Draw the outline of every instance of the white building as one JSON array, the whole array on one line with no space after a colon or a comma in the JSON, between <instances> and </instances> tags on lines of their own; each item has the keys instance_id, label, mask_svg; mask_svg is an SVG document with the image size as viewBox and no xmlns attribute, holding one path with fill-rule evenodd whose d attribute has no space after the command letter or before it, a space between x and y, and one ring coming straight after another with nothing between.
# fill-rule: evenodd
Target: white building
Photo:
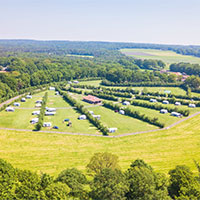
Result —
<instances>
[{"instance_id":1,"label":"white building","mask_svg":"<svg viewBox=\"0 0 200 200\"><path fill-rule=\"evenodd\" d=\"M14 112L16 110L12 107L7 107L6 110L8 112Z\"/></svg>"},{"instance_id":2,"label":"white building","mask_svg":"<svg viewBox=\"0 0 200 200\"><path fill-rule=\"evenodd\" d=\"M40 113L40 111L34 111L33 110L32 115L39 115Z\"/></svg>"},{"instance_id":3,"label":"white building","mask_svg":"<svg viewBox=\"0 0 200 200\"><path fill-rule=\"evenodd\" d=\"M93 111L89 111L90 114L94 115L94 112Z\"/></svg>"},{"instance_id":4,"label":"white building","mask_svg":"<svg viewBox=\"0 0 200 200\"><path fill-rule=\"evenodd\" d=\"M16 106L20 106L20 103L16 102L15 101L13 105Z\"/></svg>"},{"instance_id":5,"label":"white building","mask_svg":"<svg viewBox=\"0 0 200 200\"><path fill-rule=\"evenodd\" d=\"M180 106L182 104L179 102L175 102L175 103L176 106Z\"/></svg>"},{"instance_id":6,"label":"white building","mask_svg":"<svg viewBox=\"0 0 200 200\"><path fill-rule=\"evenodd\" d=\"M195 108L197 106L195 104L191 104L191 103L187 106L191 108Z\"/></svg>"},{"instance_id":7,"label":"white building","mask_svg":"<svg viewBox=\"0 0 200 200\"><path fill-rule=\"evenodd\" d=\"M130 102L129 101L125 101L121 104L126 105L130 105Z\"/></svg>"},{"instance_id":8,"label":"white building","mask_svg":"<svg viewBox=\"0 0 200 200\"><path fill-rule=\"evenodd\" d=\"M171 116L179 117L183 116L179 113L177 112L173 112L172 111Z\"/></svg>"},{"instance_id":9,"label":"white building","mask_svg":"<svg viewBox=\"0 0 200 200\"><path fill-rule=\"evenodd\" d=\"M117 131L117 128L108 128L109 133L113 133Z\"/></svg>"},{"instance_id":10,"label":"white building","mask_svg":"<svg viewBox=\"0 0 200 200\"><path fill-rule=\"evenodd\" d=\"M154 103L158 101L155 99L150 99L150 102Z\"/></svg>"},{"instance_id":11,"label":"white building","mask_svg":"<svg viewBox=\"0 0 200 200\"><path fill-rule=\"evenodd\" d=\"M34 124L38 123L39 119L40 118L34 118L29 122L33 124Z\"/></svg>"},{"instance_id":12,"label":"white building","mask_svg":"<svg viewBox=\"0 0 200 200\"><path fill-rule=\"evenodd\" d=\"M46 110L45 115L48 116L53 116L57 113L55 112L47 112Z\"/></svg>"},{"instance_id":13,"label":"white building","mask_svg":"<svg viewBox=\"0 0 200 200\"><path fill-rule=\"evenodd\" d=\"M27 99L23 98L22 97L21 102L26 102L26 100Z\"/></svg>"},{"instance_id":14,"label":"white building","mask_svg":"<svg viewBox=\"0 0 200 200\"><path fill-rule=\"evenodd\" d=\"M165 100L161 103L165 104L169 104L169 101Z\"/></svg>"},{"instance_id":15,"label":"white building","mask_svg":"<svg viewBox=\"0 0 200 200\"><path fill-rule=\"evenodd\" d=\"M44 122L43 125L43 127L51 127L52 126L51 122Z\"/></svg>"},{"instance_id":16,"label":"white building","mask_svg":"<svg viewBox=\"0 0 200 200\"><path fill-rule=\"evenodd\" d=\"M80 120L84 120L87 119L86 115L81 115L77 118Z\"/></svg>"},{"instance_id":17,"label":"white building","mask_svg":"<svg viewBox=\"0 0 200 200\"><path fill-rule=\"evenodd\" d=\"M169 113L168 112L168 110L166 109L162 109L161 108L160 113L165 114Z\"/></svg>"}]
</instances>

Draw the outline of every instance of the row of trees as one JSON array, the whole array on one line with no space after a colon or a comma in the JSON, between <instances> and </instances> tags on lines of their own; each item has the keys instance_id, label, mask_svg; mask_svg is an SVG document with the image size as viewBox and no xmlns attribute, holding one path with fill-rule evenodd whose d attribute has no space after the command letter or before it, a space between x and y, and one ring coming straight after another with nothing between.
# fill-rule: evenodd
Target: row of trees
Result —
<instances>
[{"instance_id":1,"label":"row of trees","mask_svg":"<svg viewBox=\"0 0 200 200\"><path fill-rule=\"evenodd\" d=\"M135 199L142 200L166 200L175 199L179 200L188 199L196 200L200 199L200 177L195 175L187 166L179 165L169 171L168 177L164 174L156 172L153 168L142 160L138 159L132 162L128 168L124 173L120 168L118 158L116 155L105 152L103 153L95 153L91 158L86 168L87 170L87 176L75 168L67 169L64 170L56 177L43 173L39 175L37 173L27 170L23 170L15 168L4 160L0 159L0 199L40 199L44 200L51 199L60 199L65 200L69 199L84 200L113 200L117 199L122 200L131 200ZM198 170L200 174L200 165L195 161Z\"/></svg>"},{"instance_id":2,"label":"row of trees","mask_svg":"<svg viewBox=\"0 0 200 200\"><path fill-rule=\"evenodd\" d=\"M102 135L108 135L108 128L104 125L103 124L99 119L94 118L84 106L78 103L75 99L71 97L68 93L64 92L58 88L57 89L62 96L63 96L64 100L68 102L71 105L75 107L76 107L77 110L82 114L86 115L88 120L95 126L104 134Z\"/></svg>"},{"instance_id":3,"label":"row of trees","mask_svg":"<svg viewBox=\"0 0 200 200\"><path fill-rule=\"evenodd\" d=\"M93 95L103 99L114 101L118 101L118 98L113 95L106 94L102 92L98 92L98 93L91 91L85 91L84 94L87 95Z\"/></svg>"},{"instance_id":4,"label":"row of trees","mask_svg":"<svg viewBox=\"0 0 200 200\"><path fill-rule=\"evenodd\" d=\"M46 92L42 99L42 105L40 111L39 117L37 118L39 118L38 122L35 126L35 130L39 131L43 127L43 123L45 114L47 101L48 97L48 92Z\"/></svg>"},{"instance_id":5,"label":"row of trees","mask_svg":"<svg viewBox=\"0 0 200 200\"><path fill-rule=\"evenodd\" d=\"M162 124L158 119L159 118L153 118L144 114L139 112L140 111L134 111L133 109L126 107L128 108L123 108L123 109L125 113L125 115L127 115L131 117L135 118L148 123L159 127L162 128L165 126L163 122ZM113 102L108 102L104 101L103 103L103 107L104 105L105 107L113 110L118 110L116 111L122 110L121 106L117 104L111 103Z\"/></svg>"}]
</instances>

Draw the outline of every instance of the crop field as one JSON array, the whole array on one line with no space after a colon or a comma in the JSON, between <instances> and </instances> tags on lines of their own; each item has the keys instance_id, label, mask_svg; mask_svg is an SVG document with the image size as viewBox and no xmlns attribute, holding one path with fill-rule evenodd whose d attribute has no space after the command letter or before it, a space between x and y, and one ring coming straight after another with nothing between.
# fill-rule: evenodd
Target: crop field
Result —
<instances>
[{"instance_id":1,"label":"crop field","mask_svg":"<svg viewBox=\"0 0 200 200\"><path fill-rule=\"evenodd\" d=\"M121 49L120 51L124 54L128 56L131 56L138 59L150 59L161 60L166 63L168 64L182 62L192 63L196 63L200 64L200 58L197 57L184 55L178 54L172 51L167 51L151 49Z\"/></svg>"}]
</instances>

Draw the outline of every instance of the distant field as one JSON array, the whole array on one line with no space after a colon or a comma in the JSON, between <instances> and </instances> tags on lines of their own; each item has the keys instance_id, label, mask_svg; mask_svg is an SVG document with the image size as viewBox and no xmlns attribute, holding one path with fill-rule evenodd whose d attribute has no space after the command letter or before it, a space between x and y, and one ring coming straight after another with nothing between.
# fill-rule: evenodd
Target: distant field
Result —
<instances>
[{"instance_id":1,"label":"distant field","mask_svg":"<svg viewBox=\"0 0 200 200\"><path fill-rule=\"evenodd\" d=\"M125 55L135 57L133 58L144 59L150 59L161 60L168 64L181 62L196 63L200 64L200 58L192 56L189 56L178 54L172 51L167 51L151 49L121 49L120 51L125 54Z\"/></svg>"}]
</instances>

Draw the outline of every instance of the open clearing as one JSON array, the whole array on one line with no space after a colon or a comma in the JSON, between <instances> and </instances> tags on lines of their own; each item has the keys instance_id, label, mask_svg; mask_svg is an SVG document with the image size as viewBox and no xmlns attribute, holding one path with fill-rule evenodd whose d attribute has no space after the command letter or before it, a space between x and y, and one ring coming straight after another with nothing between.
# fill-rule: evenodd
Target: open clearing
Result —
<instances>
[{"instance_id":1,"label":"open clearing","mask_svg":"<svg viewBox=\"0 0 200 200\"><path fill-rule=\"evenodd\" d=\"M131 56L138 59L152 59L161 60L169 64L174 63L183 62L192 63L196 63L200 64L200 58L192 56L189 56L178 54L172 51L167 51L151 49L121 49L120 51L124 54L128 56Z\"/></svg>"}]
</instances>

